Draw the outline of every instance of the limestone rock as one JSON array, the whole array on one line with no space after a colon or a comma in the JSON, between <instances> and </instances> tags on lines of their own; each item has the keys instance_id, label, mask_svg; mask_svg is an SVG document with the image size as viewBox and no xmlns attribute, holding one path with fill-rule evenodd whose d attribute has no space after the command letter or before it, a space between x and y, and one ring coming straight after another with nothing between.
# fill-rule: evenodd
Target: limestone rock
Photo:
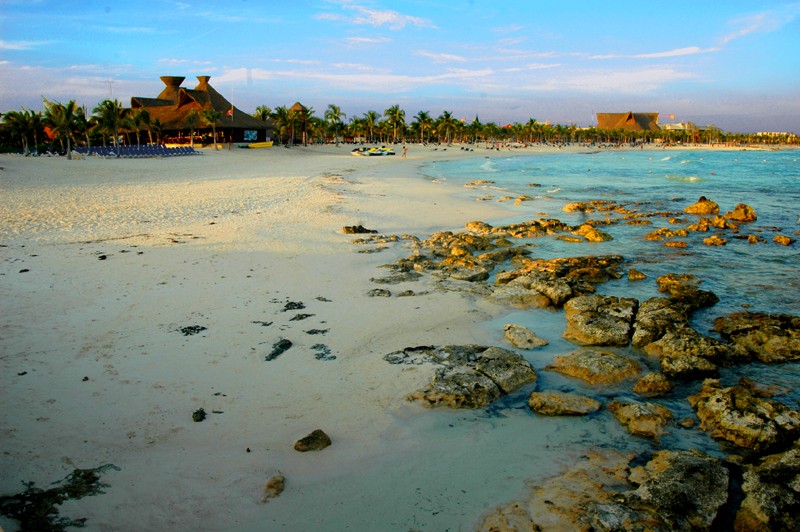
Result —
<instances>
[{"instance_id":1,"label":"limestone rock","mask_svg":"<svg viewBox=\"0 0 800 532\"><path fill-rule=\"evenodd\" d=\"M554 357L553 363L547 366L546 369L583 380L591 384L606 385L615 385L625 380L635 378L640 374L641 368L637 362L622 355L614 353L589 350L578 350L567 354Z\"/></svg>"},{"instance_id":2,"label":"limestone rock","mask_svg":"<svg viewBox=\"0 0 800 532\"><path fill-rule=\"evenodd\" d=\"M504 337L512 346L522 349L533 349L548 345L548 341L539 337L529 329L523 326L515 324L506 324L504 327Z\"/></svg>"},{"instance_id":3,"label":"limestone rock","mask_svg":"<svg viewBox=\"0 0 800 532\"><path fill-rule=\"evenodd\" d=\"M638 380L634 388L634 393L646 397L656 397L664 395L668 393L672 390L672 384L663 373L648 373Z\"/></svg>"},{"instance_id":4,"label":"limestone rock","mask_svg":"<svg viewBox=\"0 0 800 532\"><path fill-rule=\"evenodd\" d=\"M467 231L480 234L487 234L491 232L492 228L490 224L480 221L473 221L467 223L465 227Z\"/></svg>"},{"instance_id":5,"label":"limestone rock","mask_svg":"<svg viewBox=\"0 0 800 532\"><path fill-rule=\"evenodd\" d=\"M783 314L770 314L751 312L741 312L717 318L714 323L715 329L725 339L729 340L742 347L755 358L766 363L782 362L800 360L800 317Z\"/></svg>"},{"instance_id":6,"label":"limestone rock","mask_svg":"<svg viewBox=\"0 0 800 532\"><path fill-rule=\"evenodd\" d=\"M643 280L647 278L647 276L643 273L633 268L630 268L628 274L628 279L634 281Z\"/></svg>"},{"instance_id":7,"label":"limestone rock","mask_svg":"<svg viewBox=\"0 0 800 532\"><path fill-rule=\"evenodd\" d=\"M662 519L667 527L658 529L708 531L714 528L714 522L723 505L728 501L729 472L725 466L718 460L696 451L675 451L666 450L654 452L654 458L645 465L635 468L631 471L629 480L640 485L636 489L624 494L624 500L628 506Z\"/></svg>"},{"instance_id":8,"label":"limestone rock","mask_svg":"<svg viewBox=\"0 0 800 532\"><path fill-rule=\"evenodd\" d=\"M788 246L794 243L796 240L792 238L785 235L775 235L773 238L773 242L784 246Z\"/></svg>"},{"instance_id":9,"label":"limestone rock","mask_svg":"<svg viewBox=\"0 0 800 532\"><path fill-rule=\"evenodd\" d=\"M614 451L589 451L568 470L531 488L527 498L501 506L486 516L478 529L483 532L552 530L587 531L658 531L689 530L706 531L713 530L728 498L729 473L725 466L715 459L695 451L657 451L646 465L630 469L629 464L633 457Z\"/></svg>"},{"instance_id":10,"label":"limestone rock","mask_svg":"<svg viewBox=\"0 0 800 532\"><path fill-rule=\"evenodd\" d=\"M658 340L644 346L644 350L647 354L659 357L661 362L661 371L669 377L687 380L717 375L719 366L747 360L748 356L744 349L738 346L725 344L713 338L703 335L688 327L679 327L668 332Z\"/></svg>"},{"instance_id":11,"label":"limestone rock","mask_svg":"<svg viewBox=\"0 0 800 532\"><path fill-rule=\"evenodd\" d=\"M776 401L757 397L748 389L739 385L721 389L719 380L707 378L699 392L687 398L701 421L701 429L708 432L712 437L730 442L736 446L758 452L764 452L795 440L800 434L800 412L791 409Z\"/></svg>"},{"instance_id":12,"label":"limestone rock","mask_svg":"<svg viewBox=\"0 0 800 532\"><path fill-rule=\"evenodd\" d=\"M654 403L624 403L614 399L607 407L615 417L631 434L657 440L663 435L665 425L673 418L670 410L662 405Z\"/></svg>"},{"instance_id":13,"label":"limestone rock","mask_svg":"<svg viewBox=\"0 0 800 532\"><path fill-rule=\"evenodd\" d=\"M713 235L704 239L703 238L703 243L708 246L723 246L727 244L727 240L719 235Z\"/></svg>"},{"instance_id":14,"label":"limestone rock","mask_svg":"<svg viewBox=\"0 0 800 532\"><path fill-rule=\"evenodd\" d=\"M595 295L586 295L570 299L564 306L567 323L563 337L580 345L615 346L627 346L630 341L633 321L638 305L638 301L634 299Z\"/></svg>"},{"instance_id":15,"label":"limestone rock","mask_svg":"<svg viewBox=\"0 0 800 532\"><path fill-rule=\"evenodd\" d=\"M759 464L746 468L743 474L742 489L745 495L735 519L734 526L735 530L757 530L761 531L780 530L800 530L800 449L793 449L784 453L765 457Z\"/></svg>"},{"instance_id":16,"label":"limestone rock","mask_svg":"<svg viewBox=\"0 0 800 532\"><path fill-rule=\"evenodd\" d=\"M589 224L584 224L572 233L574 234L582 236L587 240L591 242L601 242L613 240L612 236L604 232Z\"/></svg>"},{"instance_id":17,"label":"limestone rock","mask_svg":"<svg viewBox=\"0 0 800 532\"><path fill-rule=\"evenodd\" d=\"M592 398L579 395L554 391L532 392L529 399L529 405L532 410L540 414L545 415L557 416L564 415L584 415L592 413L600 409L602 404Z\"/></svg>"},{"instance_id":18,"label":"limestone rock","mask_svg":"<svg viewBox=\"0 0 800 532\"><path fill-rule=\"evenodd\" d=\"M346 234L375 234L379 232L377 230L373 230L367 229L362 225L358 225L354 226L344 226L342 230Z\"/></svg>"},{"instance_id":19,"label":"limestone rock","mask_svg":"<svg viewBox=\"0 0 800 532\"><path fill-rule=\"evenodd\" d=\"M642 347L662 338L667 332L680 327L688 326L688 320L686 313L685 306L673 299L655 297L642 302L639 306L633 326L632 345Z\"/></svg>"},{"instance_id":20,"label":"limestone rock","mask_svg":"<svg viewBox=\"0 0 800 532\"><path fill-rule=\"evenodd\" d=\"M320 429L316 429L308 435L299 440L295 444L294 449L300 452L316 451L321 450L331 445L332 441L326 433Z\"/></svg>"},{"instance_id":21,"label":"limestone rock","mask_svg":"<svg viewBox=\"0 0 800 532\"><path fill-rule=\"evenodd\" d=\"M685 208L684 212L691 214L707 215L719 213L719 205L703 196L701 196L697 202Z\"/></svg>"},{"instance_id":22,"label":"limestone rock","mask_svg":"<svg viewBox=\"0 0 800 532\"><path fill-rule=\"evenodd\" d=\"M755 210L747 204L739 203L733 210L726 213L724 218L740 222L753 222L757 220L757 216Z\"/></svg>"},{"instance_id":23,"label":"limestone rock","mask_svg":"<svg viewBox=\"0 0 800 532\"><path fill-rule=\"evenodd\" d=\"M424 346L409 348L386 355L384 359L393 364L409 364L432 363L440 365L428 386L406 396L410 400L417 400L427 407L476 408L484 408L503 395L512 393L523 386L535 382L537 377L535 369L519 354L502 348L473 345L462 346Z\"/></svg>"}]
</instances>

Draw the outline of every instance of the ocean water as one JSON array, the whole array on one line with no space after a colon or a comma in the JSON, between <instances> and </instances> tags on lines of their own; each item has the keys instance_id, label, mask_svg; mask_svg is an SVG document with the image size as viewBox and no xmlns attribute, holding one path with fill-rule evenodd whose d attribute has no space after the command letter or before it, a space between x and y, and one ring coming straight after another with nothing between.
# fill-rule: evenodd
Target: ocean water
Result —
<instances>
[{"instance_id":1,"label":"ocean water","mask_svg":"<svg viewBox=\"0 0 800 532\"><path fill-rule=\"evenodd\" d=\"M794 237L800 226L800 152L728 151L617 151L513 156L498 155L432 163L423 169L424 177L460 185L480 180L493 182L464 188L463 195L495 202L501 197L527 195L534 198L517 206L507 199L508 217L501 220L482 220L497 225L545 217L576 224L585 218L602 217L602 213L564 213L562 205L573 201L612 200L639 211L679 212L703 196L718 202L722 214L743 202L754 208L759 220L742 228L742 233L761 235L767 242L752 244L727 234L728 244L718 248L701 243L712 232L689 234L686 249L665 247L661 241L645 241L644 235L660 227L684 227L696 217L679 215L687 223L672 225L665 216L650 218L654 224L641 226L619 223L601 228L615 239L605 243L569 243L550 237L529 239L533 257L548 258L583 255L619 254L649 278L634 283L625 278L599 285L598 293L644 299L660 295L654 279L666 273L691 273L702 279L701 287L717 293L720 303L695 315L692 325L699 331L713 336L713 318L742 310L800 314L800 241L788 247L772 242L772 236L782 233ZM685 398L700 389L699 382L678 384L669 396L653 400L671 408L675 420L659 443L629 436L605 409L587 418L549 418L531 413L526 405L530 388L503 399L485 411L431 411L397 421L410 441L420 442L417 460L402 459L402 480L392 479L399 496L393 500L394 525L423 530L470 530L478 524L483 513L495 505L524 496L527 487L565 470L590 448L611 448L640 453L661 449L700 449L714 456L724 456L724 447L697 428L684 429L676 421L695 416ZM556 356L578 348L561 337L565 324L563 311L508 309L482 326L486 344L506 345L501 334L505 323L523 324L551 342L542 349L521 352L540 373L535 389L585 393L607 404L613 397L634 397L631 383L599 389L543 369ZM797 409L800 398L800 363L772 365L756 363L722 370L722 385L734 385L743 374L757 382L782 388L776 399ZM616 350L637 359L646 370L658 370L658 361L630 347ZM378 469L394 477L397 470L384 463Z\"/></svg>"}]
</instances>

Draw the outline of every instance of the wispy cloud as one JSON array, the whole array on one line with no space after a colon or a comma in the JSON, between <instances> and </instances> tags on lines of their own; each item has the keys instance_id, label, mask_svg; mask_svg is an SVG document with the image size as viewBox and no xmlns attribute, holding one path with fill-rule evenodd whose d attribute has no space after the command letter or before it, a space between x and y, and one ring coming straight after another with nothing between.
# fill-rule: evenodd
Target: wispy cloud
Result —
<instances>
[{"instance_id":1,"label":"wispy cloud","mask_svg":"<svg viewBox=\"0 0 800 532\"><path fill-rule=\"evenodd\" d=\"M658 90L667 84L679 81L696 78L696 74L671 68L643 68L641 69L615 70L599 70L587 72L574 73L548 79L529 88L533 90L570 90L584 93L637 94Z\"/></svg>"},{"instance_id":2,"label":"wispy cloud","mask_svg":"<svg viewBox=\"0 0 800 532\"><path fill-rule=\"evenodd\" d=\"M380 10L372 9L346 1L341 2L342 9L354 12L353 16L347 16L342 14L330 13L324 13L318 14L315 18L322 20L344 21L359 25L367 25L375 27L387 27L392 30L399 30L403 29L407 26L413 26L421 28L437 28L430 20L424 18L404 14L394 10Z\"/></svg>"},{"instance_id":3,"label":"wispy cloud","mask_svg":"<svg viewBox=\"0 0 800 532\"><path fill-rule=\"evenodd\" d=\"M208 66L213 65L213 62L209 61L192 60L186 59L167 58L163 58L158 60L159 63L163 64L176 66L181 65L187 65Z\"/></svg>"},{"instance_id":4,"label":"wispy cloud","mask_svg":"<svg viewBox=\"0 0 800 532\"><path fill-rule=\"evenodd\" d=\"M431 59L434 63L462 62L462 63L468 61L464 57L452 54L440 53L434 53L421 50L414 52L414 55Z\"/></svg>"},{"instance_id":5,"label":"wispy cloud","mask_svg":"<svg viewBox=\"0 0 800 532\"><path fill-rule=\"evenodd\" d=\"M347 44L353 46L363 45L378 44L383 44L387 43L392 42L392 39L385 37L357 37L349 37L344 39Z\"/></svg>"},{"instance_id":6,"label":"wispy cloud","mask_svg":"<svg viewBox=\"0 0 800 532\"><path fill-rule=\"evenodd\" d=\"M0 50L12 50L19 51L30 50L38 48L53 43L50 41L10 41L0 40Z\"/></svg>"},{"instance_id":7,"label":"wispy cloud","mask_svg":"<svg viewBox=\"0 0 800 532\"><path fill-rule=\"evenodd\" d=\"M100 31L117 34L147 34L156 33L155 29L151 27L131 26L132 27L124 26L116 26L97 25L93 26L93 31Z\"/></svg>"},{"instance_id":8,"label":"wispy cloud","mask_svg":"<svg viewBox=\"0 0 800 532\"><path fill-rule=\"evenodd\" d=\"M718 51L718 48L701 48L697 46L691 46L659 52L636 54L612 54L594 55L588 56L588 59L597 60L602 60L626 58L639 59L648 59L667 58L694 55Z\"/></svg>"},{"instance_id":9,"label":"wispy cloud","mask_svg":"<svg viewBox=\"0 0 800 532\"><path fill-rule=\"evenodd\" d=\"M758 33L769 33L777 30L790 23L800 16L800 2L790 4L786 5L781 8L758 13L753 15L732 20L729 24L735 28L720 39L722 44L726 44L732 41Z\"/></svg>"}]
</instances>

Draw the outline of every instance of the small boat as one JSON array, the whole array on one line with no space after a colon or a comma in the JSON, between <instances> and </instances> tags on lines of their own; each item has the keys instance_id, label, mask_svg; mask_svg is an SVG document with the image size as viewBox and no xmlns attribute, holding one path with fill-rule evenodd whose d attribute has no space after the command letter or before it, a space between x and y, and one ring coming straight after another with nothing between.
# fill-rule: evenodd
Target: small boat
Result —
<instances>
[{"instance_id":1,"label":"small boat","mask_svg":"<svg viewBox=\"0 0 800 532\"><path fill-rule=\"evenodd\" d=\"M273 147L273 141L268 141L266 142L255 142L244 145L248 148L253 149L265 148L269 148Z\"/></svg>"},{"instance_id":2,"label":"small boat","mask_svg":"<svg viewBox=\"0 0 800 532\"><path fill-rule=\"evenodd\" d=\"M351 154L357 156L376 156L395 155L395 151L391 148L385 146L379 147L381 148L375 147L368 148L364 147L356 148L351 151Z\"/></svg>"}]
</instances>

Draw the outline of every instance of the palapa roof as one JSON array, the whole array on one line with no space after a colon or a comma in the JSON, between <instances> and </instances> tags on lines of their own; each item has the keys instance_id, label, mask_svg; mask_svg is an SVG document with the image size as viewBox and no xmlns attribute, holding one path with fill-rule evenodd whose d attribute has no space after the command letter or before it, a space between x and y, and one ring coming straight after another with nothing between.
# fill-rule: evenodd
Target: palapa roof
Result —
<instances>
[{"instance_id":1,"label":"palapa roof","mask_svg":"<svg viewBox=\"0 0 800 532\"><path fill-rule=\"evenodd\" d=\"M625 113L597 113L598 129L621 129L631 131L659 131L658 118L658 113L641 113L627 112Z\"/></svg>"},{"instance_id":2,"label":"palapa roof","mask_svg":"<svg viewBox=\"0 0 800 532\"><path fill-rule=\"evenodd\" d=\"M199 112L210 108L223 114L217 123L218 127L254 130L263 129L273 129L271 121L266 122L256 118L238 109L208 83L210 76L197 76L198 84L194 89L188 89L181 86L186 77L174 76L164 76L160 78L164 83L165 87L157 98L139 97L131 97L131 109L143 108L147 110L152 120L157 119L163 123L165 130L188 129L185 118L190 110L195 109ZM206 126L202 119L196 128L201 129Z\"/></svg>"}]
</instances>

